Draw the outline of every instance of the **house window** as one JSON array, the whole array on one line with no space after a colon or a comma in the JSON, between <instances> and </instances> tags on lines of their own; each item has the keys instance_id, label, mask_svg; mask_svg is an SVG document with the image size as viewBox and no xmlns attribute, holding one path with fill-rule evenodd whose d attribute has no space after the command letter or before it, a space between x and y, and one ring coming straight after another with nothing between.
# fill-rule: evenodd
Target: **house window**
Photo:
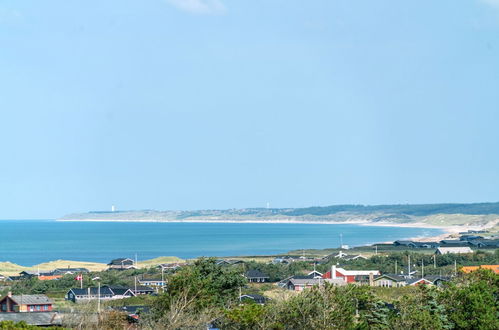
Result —
<instances>
[{"instance_id":1,"label":"house window","mask_svg":"<svg viewBox=\"0 0 499 330\"><path fill-rule=\"evenodd\" d=\"M37 305L36 308L37 311L40 311L41 310L41 306L39 305Z\"/></svg>"},{"instance_id":2,"label":"house window","mask_svg":"<svg viewBox=\"0 0 499 330\"><path fill-rule=\"evenodd\" d=\"M47 311L49 308L49 306L48 305L44 305L43 308L43 310Z\"/></svg>"}]
</instances>

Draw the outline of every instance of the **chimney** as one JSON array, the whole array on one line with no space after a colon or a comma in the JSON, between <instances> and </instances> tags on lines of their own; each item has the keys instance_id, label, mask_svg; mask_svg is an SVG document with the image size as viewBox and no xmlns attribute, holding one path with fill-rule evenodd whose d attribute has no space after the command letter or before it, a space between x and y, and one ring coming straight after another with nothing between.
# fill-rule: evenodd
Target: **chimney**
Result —
<instances>
[{"instance_id":1,"label":"chimney","mask_svg":"<svg viewBox=\"0 0 499 330\"><path fill-rule=\"evenodd\" d=\"M11 298L12 297L12 293L10 290L7 295L7 296Z\"/></svg>"},{"instance_id":2,"label":"chimney","mask_svg":"<svg viewBox=\"0 0 499 330\"><path fill-rule=\"evenodd\" d=\"M332 265L331 272L331 277L332 279L336 279L336 265Z\"/></svg>"},{"instance_id":3,"label":"chimney","mask_svg":"<svg viewBox=\"0 0 499 330\"><path fill-rule=\"evenodd\" d=\"M374 286L374 275L371 271L369 274L369 284L370 286Z\"/></svg>"}]
</instances>

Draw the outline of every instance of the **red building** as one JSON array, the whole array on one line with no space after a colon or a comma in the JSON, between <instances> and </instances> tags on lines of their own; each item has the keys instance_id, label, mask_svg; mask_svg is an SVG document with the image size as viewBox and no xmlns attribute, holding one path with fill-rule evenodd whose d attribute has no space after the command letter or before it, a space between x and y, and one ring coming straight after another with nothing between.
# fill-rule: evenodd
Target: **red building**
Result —
<instances>
[{"instance_id":1,"label":"red building","mask_svg":"<svg viewBox=\"0 0 499 330\"><path fill-rule=\"evenodd\" d=\"M48 312L52 311L52 301L45 295L12 295L9 291L9 294L5 297L0 300L0 312L5 312L9 313L14 312Z\"/></svg>"},{"instance_id":2,"label":"red building","mask_svg":"<svg viewBox=\"0 0 499 330\"><path fill-rule=\"evenodd\" d=\"M377 270L346 270L342 268L337 267L333 265L331 271L326 272L323 276L324 279L343 279L347 283L352 283L356 282L356 277L367 277L371 276L380 275L380 272Z\"/></svg>"}]
</instances>

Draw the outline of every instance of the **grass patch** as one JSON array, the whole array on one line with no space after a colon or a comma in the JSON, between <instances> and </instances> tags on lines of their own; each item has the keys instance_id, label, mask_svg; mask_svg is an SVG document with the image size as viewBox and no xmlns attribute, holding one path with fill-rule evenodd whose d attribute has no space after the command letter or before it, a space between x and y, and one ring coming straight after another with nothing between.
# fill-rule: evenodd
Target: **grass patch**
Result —
<instances>
[{"instance_id":1,"label":"grass patch","mask_svg":"<svg viewBox=\"0 0 499 330\"><path fill-rule=\"evenodd\" d=\"M164 257L160 257L148 260L140 261L137 262L138 267L141 268L147 268L152 266L156 266L160 264L167 263L171 263L184 262L184 260L180 258L173 256L162 256Z\"/></svg>"}]
</instances>

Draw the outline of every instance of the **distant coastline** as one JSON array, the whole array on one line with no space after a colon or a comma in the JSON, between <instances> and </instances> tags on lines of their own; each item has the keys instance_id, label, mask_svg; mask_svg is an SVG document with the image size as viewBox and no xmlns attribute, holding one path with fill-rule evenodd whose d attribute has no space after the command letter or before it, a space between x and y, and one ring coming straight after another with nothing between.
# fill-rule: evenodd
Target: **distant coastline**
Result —
<instances>
[{"instance_id":1,"label":"distant coastline","mask_svg":"<svg viewBox=\"0 0 499 330\"><path fill-rule=\"evenodd\" d=\"M142 210L108 211L95 211L69 214L57 219L61 221L104 221L123 222L127 221L138 222L171 222L256 223L350 224L413 227L428 228L440 228L451 231L453 227L460 227L464 229L468 227L476 229L495 226L499 219L499 203L486 203L454 204L443 204L387 205L337 205L321 207L293 208L253 208L218 210L202 210L182 211L168 210L164 211L152 210Z\"/></svg>"},{"instance_id":2,"label":"distant coastline","mask_svg":"<svg viewBox=\"0 0 499 330\"><path fill-rule=\"evenodd\" d=\"M293 208L256 208L217 210L172 211L142 210L116 211L98 211L70 214L62 217L57 221L94 222L129 222L146 223L150 222L189 223L234 223L285 224L338 224L351 225L441 229L444 233L438 236L422 238L418 237L412 238L417 240L426 239L440 240L452 237L458 233L470 230L480 230L487 229L495 232L499 232L499 203L483 203L455 204L442 204L388 205L337 205L321 207Z\"/></svg>"}]
</instances>

